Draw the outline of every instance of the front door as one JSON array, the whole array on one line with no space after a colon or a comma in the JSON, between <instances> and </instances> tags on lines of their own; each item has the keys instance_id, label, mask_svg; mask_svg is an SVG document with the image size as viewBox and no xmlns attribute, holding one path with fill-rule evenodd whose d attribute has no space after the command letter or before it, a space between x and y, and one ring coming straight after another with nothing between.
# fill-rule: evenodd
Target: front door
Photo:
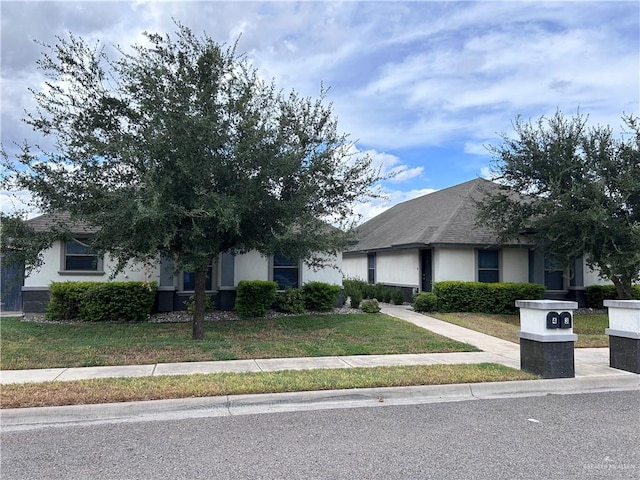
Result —
<instances>
[{"instance_id":1,"label":"front door","mask_svg":"<svg viewBox=\"0 0 640 480\"><path fill-rule=\"evenodd\" d=\"M0 303L2 311L22 311L22 298L21 289L24 283L24 264L11 264L3 262L0 271Z\"/></svg>"},{"instance_id":2,"label":"front door","mask_svg":"<svg viewBox=\"0 0 640 480\"><path fill-rule=\"evenodd\" d=\"M432 291L432 250L421 250L421 291L428 292Z\"/></svg>"}]
</instances>

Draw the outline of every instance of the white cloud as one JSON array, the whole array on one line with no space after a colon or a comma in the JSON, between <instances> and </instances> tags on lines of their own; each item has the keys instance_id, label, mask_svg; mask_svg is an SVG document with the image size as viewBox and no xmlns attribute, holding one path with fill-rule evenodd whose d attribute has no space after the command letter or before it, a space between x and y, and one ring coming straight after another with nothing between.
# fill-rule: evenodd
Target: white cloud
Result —
<instances>
[{"instance_id":1,"label":"white cloud","mask_svg":"<svg viewBox=\"0 0 640 480\"><path fill-rule=\"evenodd\" d=\"M487 148L491 141L487 139L487 141L481 143L473 142L464 142L464 153L472 155L483 156L487 156L491 155L490 151Z\"/></svg>"},{"instance_id":2,"label":"white cloud","mask_svg":"<svg viewBox=\"0 0 640 480\"><path fill-rule=\"evenodd\" d=\"M417 167L411 168L404 164L400 164L401 159L398 157L389 153L381 152L371 149L360 152L354 145L353 150L356 155L368 155L372 160L372 168L380 171L381 176L388 177L390 182L395 183L399 183L421 176L424 169L423 167Z\"/></svg>"},{"instance_id":3,"label":"white cloud","mask_svg":"<svg viewBox=\"0 0 640 480\"><path fill-rule=\"evenodd\" d=\"M436 191L436 189L428 188L405 191L397 190L385 190L384 188L382 192L384 197L359 204L356 206L355 211L361 218L360 224L376 216L395 205Z\"/></svg>"},{"instance_id":4,"label":"white cloud","mask_svg":"<svg viewBox=\"0 0 640 480\"><path fill-rule=\"evenodd\" d=\"M4 214L24 213L27 218L32 218L40 214L39 210L38 210L31 205L31 200L32 198L30 192L25 190L13 191L2 190L0 193L0 209Z\"/></svg>"},{"instance_id":5,"label":"white cloud","mask_svg":"<svg viewBox=\"0 0 640 480\"><path fill-rule=\"evenodd\" d=\"M237 53L246 53L265 79L275 79L277 87L287 91L294 88L304 95L317 96L321 83L331 87L329 97L342 129L367 147L384 172L396 172L394 187L401 184L410 189L423 180L425 169L389 152L437 147L446 152L443 158L414 152L412 157L428 159L428 179L438 186L456 183L455 172L480 172L487 153L481 145L498 141L500 133L512 131L511 122L519 113L526 119L553 114L558 108L572 116L578 107L593 123L608 124L617 130L622 112L640 114L640 60L637 53L639 26L636 4L628 2L210 2L135 1L124 2L4 2L2 8L2 44L13 46L2 55L2 143L6 150L12 141L42 142L17 120L30 105L26 88L40 83L35 63L39 49L32 41L33 37L52 43L55 35L71 31L88 39L127 46L142 41L141 31L172 33L176 30L172 17L190 28L198 35L206 31L215 41L233 43L241 32ZM377 203L372 209L386 208Z\"/></svg>"},{"instance_id":6,"label":"white cloud","mask_svg":"<svg viewBox=\"0 0 640 480\"><path fill-rule=\"evenodd\" d=\"M494 180L496 177L495 172L494 174L489 166L485 166L480 169L480 176L485 179L490 180Z\"/></svg>"}]
</instances>

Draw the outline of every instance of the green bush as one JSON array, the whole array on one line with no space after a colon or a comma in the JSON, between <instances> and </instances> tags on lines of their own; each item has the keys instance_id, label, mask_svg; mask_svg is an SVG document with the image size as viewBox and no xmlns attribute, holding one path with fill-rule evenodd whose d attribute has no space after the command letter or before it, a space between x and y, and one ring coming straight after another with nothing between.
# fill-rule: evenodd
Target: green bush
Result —
<instances>
[{"instance_id":1,"label":"green bush","mask_svg":"<svg viewBox=\"0 0 640 480\"><path fill-rule=\"evenodd\" d=\"M353 290L349 296L350 298L350 304L351 308L359 308L360 304L361 303L363 298L362 296L362 292L359 290Z\"/></svg>"},{"instance_id":2,"label":"green bush","mask_svg":"<svg viewBox=\"0 0 640 480\"><path fill-rule=\"evenodd\" d=\"M147 321L152 309L156 294L156 282L147 283L143 282L105 282L96 284L86 290L82 298L79 311L79 319L86 322L105 322L109 321L126 322L138 322Z\"/></svg>"},{"instance_id":3,"label":"green bush","mask_svg":"<svg viewBox=\"0 0 640 480\"><path fill-rule=\"evenodd\" d=\"M614 285L593 285L587 287L585 291L585 302L587 307L590 308L602 309L604 300L617 299L617 293ZM640 299L640 285L636 285L632 287L632 299Z\"/></svg>"},{"instance_id":4,"label":"green bush","mask_svg":"<svg viewBox=\"0 0 640 480\"><path fill-rule=\"evenodd\" d=\"M46 309L46 318L50 320L79 320L89 322L103 322L107 321L120 322L127 322L146 321L152 309L157 288L155 282L148 283L142 282L53 282L50 286L50 301Z\"/></svg>"},{"instance_id":5,"label":"green bush","mask_svg":"<svg viewBox=\"0 0 640 480\"><path fill-rule=\"evenodd\" d=\"M528 283L492 283L452 281L435 282L433 292L437 296L439 312L470 312L500 314L516 314L515 300L526 300L542 299L545 290L543 285Z\"/></svg>"},{"instance_id":6,"label":"green bush","mask_svg":"<svg viewBox=\"0 0 640 480\"><path fill-rule=\"evenodd\" d=\"M375 284L369 284L367 283L364 288L363 291L363 298L366 299L372 299L376 298L377 288Z\"/></svg>"},{"instance_id":7,"label":"green bush","mask_svg":"<svg viewBox=\"0 0 640 480\"><path fill-rule=\"evenodd\" d=\"M275 305L277 310L285 313L296 314L304 313L305 309L305 302L304 295L301 289L287 287L285 291L277 293Z\"/></svg>"},{"instance_id":8,"label":"green bush","mask_svg":"<svg viewBox=\"0 0 640 480\"><path fill-rule=\"evenodd\" d=\"M421 292L414 297L414 309L419 312L432 312L437 311L438 307L438 299L436 295L432 292Z\"/></svg>"},{"instance_id":9,"label":"green bush","mask_svg":"<svg viewBox=\"0 0 640 480\"><path fill-rule=\"evenodd\" d=\"M45 311L46 320L57 321L76 320L80 318L79 310L82 297L88 288L93 286L98 282L76 282L69 281L65 282L52 282L49 287L50 299Z\"/></svg>"},{"instance_id":10,"label":"green bush","mask_svg":"<svg viewBox=\"0 0 640 480\"><path fill-rule=\"evenodd\" d=\"M350 298L351 306L353 308L359 308L360 303L363 297L363 292L365 291L367 284L365 281L357 279L352 279L344 278L343 283L344 292L345 296Z\"/></svg>"},{"instance_id":11,"label":"green bush","mask_svg":"<svg viewBox=\"0 0 640 480\"><path fill-rule=\"evenodd\" d=\"M310 310L321 312L330 311L334 309L338 301L338 296L341 290L339 286L323 282L309 282L303 285L302 290L304 297L305 307Z\"/></svg>"},{"instance_id":12,"label":"green bush","mask_svg":"<svg viewBox=\"0 0 640 480\"><path fill-rule=\"evenodd\" d=\"M258 280L250 281L243 280L238 283L236 291L235 309L243 318L260 317L264 316L275 302L277 289L277 283L270 281L262 281Z\"/></svg>"},{"instance_id":13,"label":"green bush","mask_svg":"<svg viewBox=\"0 0 640 480\"><path fill-rule=\"evenodd\" d=\"M401 288L392 288L391 291L390 301L395 305L402 305L404 302L404 295Z\"/></svg>"},{"instance_id":14,"label":"green bush","mask_svg":"<svg viewBox=\"0 0 640 480\"><path fill-rule=\"evenodd\" d=\"M383 302L384 300L384 291L385 289L383 285L379 284L372 284L369 290L370 298L371 299L375 299L379 301L379 302Z\"/></svg>"},{"instance_id":15,"label":"green bush","mask_svg":"<svg viewBox=\"0 0 640 480\"><path fill-rule=\"evenodd\" d=\"M373 299L368 299L362 300L361 304L360 305L360 309L365 313L379 313L380 311L380 307L378 302L375 298Z\"/></svg>"}]
</instances>

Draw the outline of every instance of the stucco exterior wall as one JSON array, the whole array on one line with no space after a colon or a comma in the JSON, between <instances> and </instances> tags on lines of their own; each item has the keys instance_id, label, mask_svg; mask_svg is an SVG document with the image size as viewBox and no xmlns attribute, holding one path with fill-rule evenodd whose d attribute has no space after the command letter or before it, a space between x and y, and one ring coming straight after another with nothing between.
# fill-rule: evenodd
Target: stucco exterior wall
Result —
<instances>
[{"instance_id":1,"label":"stucco exterior wall","mask_svg":"<svg viewBox=\"0 0 640 480\"><path fill-rule=\"evenodd\" d=\"M599 285L611 285L613 282L600 278L598 275L599 272L597 270L593 270L587 266L586 261L587 260L583 260L584 268L584 286Z\"/></svg>"},{"instance_id":2,"label":"stucco exterior wall","mask_svg":"<svg viewBox=\"0 0 640 480\"><path fill-rule=\"evenodd\" d=\"M316 271L305 264L301 267L301 285L311 281L325 282L330 284L342 286L342 268L343 264L341 255L330 257L326 257L327 261L327 266Z\"/></svg>"},{"instance_id":3,"label":"stucco exterior wall","mask_svg":"<svg viewBox=\"0 0 640 480\"><path fill-rule=\"evenodd\" d=\"M367 278L367 254L360 254L358 255L354 255L344 256L342 260L342 271L344 278L366 280Z\"/></svg>"},{"instance_id":4,"label":"stucco exterior wall","mask_svg":"<svg viewBox=\"0 0 640 480\"><path fill-rule=\"evenodd\" d=\"M43 253L43 262L42 266L25 277L24 287L41 287L46 288L52 282L77 281L75 282L88 281L100 282L107 281L154 281L158 282L160 273L159 264L147 267L141 264L130 264L124 271L119 273L113 280L109 277L114 270L116 263L106 254L104 258L103 269L104 274L78 273L71 273L61 272L62 268L62 251L63 245L58 241Z\"/></svg>"},{"instance_id":5,"label":"stucco exterior wall","mask_svg":"<svg viewBox=\"0 0 640 480\"><path fill-rule=\"evenodd\" d=\"M234 267L234 281L236 286L241 280L269 280L269 260L256 251L252 251L245 254L235 256Z\"/></svg>"},{"instance_id":6,"label":"stucco exterior wall","mask_svg":"<svg viewBox=\"0 0 640 480\"><path fill-rule=\"evenodd\" d=\"M61 273L62 251L62 246L60 242L55 242L53 246L43 253L43 265L25 278L24 287L48 287L51 282L76 281L90 281L99 282L112 280L116 281L159 281L160 275L160 262L149 267L139 264L132 264L124 271L120 273L113 279L109 278L114 269L115 263L107 254L104 258L103 274ZM269 280L269 259L256 252L251 252L235 256L234 263L234 285L243 280ZM302 283L310 281L320 281L340 285L342 284L342 261L341 255L330 260L337 268L328 267L315 271L306 265L301 269Z\"/></svg>"},{"instance_id":7,"label":"stucco exterior wall","mask_svg":"<svg viewBox=\"0 0 640 480\"><path fill-rule=\"evenodd\" d=\"M504 282L525 283L529 281L529 276L528 272L529 264L529 252L527 248L504 248L502 251L501 265L500 266L501 281Z\"/></svg>"},{"instance_id":8,"label":"stucco exterior wall","mask_svg":"<svg viewBox=\"0 0 640 480\"><path fill-rule=\"evenodd\" d=\"M433 281L436 282L449 280L466 281L477 281L476 271L475 248L448 248L438 247L433 249Z\"/></svg>"},{"instance_id":9,"label":"stucco exterior wall","mask_svg":"<svg viewBox=\"0 0 640 480\"><path fill-rule=\"evenodd\" d=\"M420 260L418 249L409 249L390 252L378 252L376 255L376 282L388 285L392 285L414 287L419 287L420 283L420 274L419 270ZM362 278L367 278L365 268L365 276Z\"/></svg>"}]
</instances>

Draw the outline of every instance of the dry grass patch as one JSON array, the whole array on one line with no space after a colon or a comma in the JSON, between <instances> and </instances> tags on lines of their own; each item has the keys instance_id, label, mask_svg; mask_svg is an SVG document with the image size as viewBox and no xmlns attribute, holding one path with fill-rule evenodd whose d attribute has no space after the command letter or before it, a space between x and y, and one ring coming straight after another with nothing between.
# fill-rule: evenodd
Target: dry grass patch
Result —
<instances>
[{"instance_id":1,"label":"dry grass patch","mask_svg":"<svg viewBox=\"0 0 640 480\"><path fill-rule=\"evenodd\" d=\"M428 315L435 318L515 343L520 343L517 333L520 329L519 315L503 315L472 313L429 313ZM604 332L608 325L608 318L606 314L574 314L574 323L573 330L578 336L575 348L609 347L608 337Z\"/></svg>"},{"instance_id":2,"label":"dry grass patch","mask_svg":"<svg viewBox=\"0 0 640 480\"><path fill-rule=\"evenodd\" d=\"M274 393L342 389L489 382L538 379L537 376L501 365L485 363L481 364L408 366L291 371L248 373L225 373L173 376L99 379L78 381L11 385L3 386L0 396L1 408L11 408L106 403L244 394Z\"/></svg>"}]
</instances>

